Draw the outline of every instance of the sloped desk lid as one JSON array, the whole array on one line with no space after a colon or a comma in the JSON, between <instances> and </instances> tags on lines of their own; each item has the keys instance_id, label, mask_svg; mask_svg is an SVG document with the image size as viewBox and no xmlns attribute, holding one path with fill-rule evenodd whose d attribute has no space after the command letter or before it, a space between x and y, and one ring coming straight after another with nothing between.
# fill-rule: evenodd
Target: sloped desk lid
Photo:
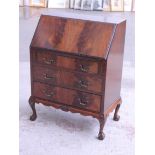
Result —
<instances>
[{"instance_id":1,"label":"sloped desk lid","mask_svg":"<svg viewBox=\"0 0 155 155\"><path fill-rule=\"evenodd\" d=\"M39 22L34 35L31 43L31 47L35 47L55 50L69 53L85 55L93 57L97 57L106 59L112 40L113 37L115 32L116 24L112 23L107 23L103 22L93 21L77 19L68 18L53 16L45 15L41 15Z\"/></svg>"}]
</instances>

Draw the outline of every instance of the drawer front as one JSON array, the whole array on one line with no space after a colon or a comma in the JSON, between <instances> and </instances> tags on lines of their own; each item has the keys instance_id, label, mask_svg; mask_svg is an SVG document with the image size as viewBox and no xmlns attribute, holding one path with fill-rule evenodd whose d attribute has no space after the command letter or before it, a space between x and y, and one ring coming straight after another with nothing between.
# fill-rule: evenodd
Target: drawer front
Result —
<instances>
[{"instance_id":1,"label":"drawer front","mask_svg":"<svg viewBox=\"0 0 155 155\"><path fill-rule=\"evenodd\" d=\"M83 72L90 73L94 73L98 74L100 72L99 69L99 63L97 61L93 61L81 59L76 58L66 57L58 55L55 54L55 53L47 51L37 51L36 54L36 61L43 64L47 64L47 65L60 67L64 68L78 71Z\"/></svg>"},{"instance_id":2,"label":"drawer front","mask_svg":"<svg viewBox=\"0 0 155 155\"><path fill-rule=\"evenodd\" d=\"M49 69L45 67L38 66L34 66L34 80L40 80L41 82L45 82L45 83L69 87L73 88L74 89L86 90L91 91L98 93L100 93L102 90L102 81L101 77L96 76L84 75L83 75L79 73L66 72L61 70L54 69L51 68Z\"/></svg>"},{"instance_id":3,"label":"drawer front","mask_svg":"<svg viewBox=\"0 0 155 155\"><path fill-rule=\"evenodd\" d=\"M61 103L62 104L70 105L81 108L89 110L96 112L99 112L100 110L100 108L101 96L91 94L87 93L83 93L79 91L72 90L59 87L55 87L45 84L40 83L38 82L34 82L33 85L33 95L40 98Z\"/></svg>"}]
</instances>

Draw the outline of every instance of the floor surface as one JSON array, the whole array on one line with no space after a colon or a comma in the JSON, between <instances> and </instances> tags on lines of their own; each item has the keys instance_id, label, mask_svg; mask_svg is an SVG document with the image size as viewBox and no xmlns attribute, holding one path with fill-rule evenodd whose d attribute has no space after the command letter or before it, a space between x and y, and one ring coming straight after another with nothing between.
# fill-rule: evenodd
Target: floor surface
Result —
<instances>
[{"instance_id":1,"label":"floor surface","mask_svg":"<svg viewBox=\"0 0 155 155\"><path fill-rule=\"evenodd\" d=\"M80 11L76 11L65 9L37 9L26 7L20 7L19 14L20 12L20 45L19 49L20 59L20 102L19 106L20 114L19 118L20 120L20 155L134 155L134 84L134 17L134 13L129 12L123 13L108 13L98 12ZM119 112L121 118L119 122L112 121L113 113L110 114L105 126L104 131L106 136L104 141L100 141L96 139L98 132L99 128L99 124L97 120L89 116L84 117L79 114L73 114L70 112L65 112L48 107L46 107L40 104L36 106L38 116L37 120L33 122L29 121L29 117L31 113L31 110L28 104L28 99L30 95L30 87L29 54L29 46L35 29L39 18L41 13L49 13L53 15L71 14L77 16L85 15L89 17L94 16L97 18L101 16L115 14L117 19L119 16L127 19L127 27L124 59L123 68L122 87L121 94L123 102Z\"/></svg>"}]
</instances>

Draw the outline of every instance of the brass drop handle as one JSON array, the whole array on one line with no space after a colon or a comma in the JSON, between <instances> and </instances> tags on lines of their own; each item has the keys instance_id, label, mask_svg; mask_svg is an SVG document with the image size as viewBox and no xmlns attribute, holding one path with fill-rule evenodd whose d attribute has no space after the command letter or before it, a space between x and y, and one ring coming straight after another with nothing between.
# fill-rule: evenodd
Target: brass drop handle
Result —
<instances>
[{"instance_id":1,"label":"brass drop handle","mask_svg":"<svg viewBox=\"0 0 155 155\"><path fill-rule=\"evenodd\" d=\"M83 106L84 106L88 103L84 102L80 102L79 104Z\"/></svg>"},{"instance_id":2,"label":"brass drop handle","mask_svg":"<svg viewBox=\"0 0 155 155\"><path fill-rule=\"evenodd\" d=\"M84 67L84 65L80 64L80 70L83 72L88 72L88 68Z\"/></svg>"},{"instance_id":3,"label":"brass drop handle","mask_svg":"<svg viewBox=\"0 0 155 155\"><path fill-rule=\"evenodd\" d=\"M52 97L54 94L54 92L47 93L46 91L43 91L44 95L48 97Z\"/></svg>"},{"instance_id":4,"label":"brass drop handle","mask_svg":"<svg viewBox=\"0 0 155 155\"><path fill-rule=\"evenodd\" d=\"M82 102L80 97L79 99L79 104L83 106L86 106L88 102L87 100L83 102L83 100Z\"/></svg>"},{"instance_id":5,"label":"brass drop handle","mask_svg":"<svg viewBox=\"0 0 155 155\"><path fill-rule=\"evenodd\" d=\"M44 79L50 80L55 78L56 77L49 76L46 74L45 73Z\"/></svg>"},{"instance_id":6,"label":"brass drop handle","mask_svg":"<svg viewBox=\"0 0 155 155\"><path fill-rule=\"evenodd\" d=\"M82 89L83 86L83 88L87 88L88 86L87 81L81 80L79 80L79 85Z\"/></svg>"},{"instance_id":7,"label":"brass drop handle","mask_svg":"<svg viewBox=\"0 0 155 155\"><path fill-rule=\"evenodd\" d=\"M44 57L43 60L44 58L44 63L49 64L55 64L57 62L53 59L47 61Z\"/></svg>"}]
</instances>

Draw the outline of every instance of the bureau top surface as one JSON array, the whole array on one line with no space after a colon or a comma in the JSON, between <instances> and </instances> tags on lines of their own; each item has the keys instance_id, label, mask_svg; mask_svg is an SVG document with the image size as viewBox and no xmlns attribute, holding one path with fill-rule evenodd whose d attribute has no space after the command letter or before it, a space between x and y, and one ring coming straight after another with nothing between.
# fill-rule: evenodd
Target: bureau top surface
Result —
<instances>
[{"instance_id":1,"label":"bureau top surface","mask_svg":"<svg viewBox=\"0 0 155 155\"><path fill-rule=\"evenodd\" d=\"M85 55L93 57L97 57L106 59L106 58L108 54L109 48L112 42L112 39L114 35L116 26L120 22L111 23L100 21L96 21L80 19L71 18L54 16L45 15L41 15L39 22L34 35L31 43L31 47L45 48L46 49L55 50L59 52L63 52L75 54Z\"/></svg>"}]
</instances>

